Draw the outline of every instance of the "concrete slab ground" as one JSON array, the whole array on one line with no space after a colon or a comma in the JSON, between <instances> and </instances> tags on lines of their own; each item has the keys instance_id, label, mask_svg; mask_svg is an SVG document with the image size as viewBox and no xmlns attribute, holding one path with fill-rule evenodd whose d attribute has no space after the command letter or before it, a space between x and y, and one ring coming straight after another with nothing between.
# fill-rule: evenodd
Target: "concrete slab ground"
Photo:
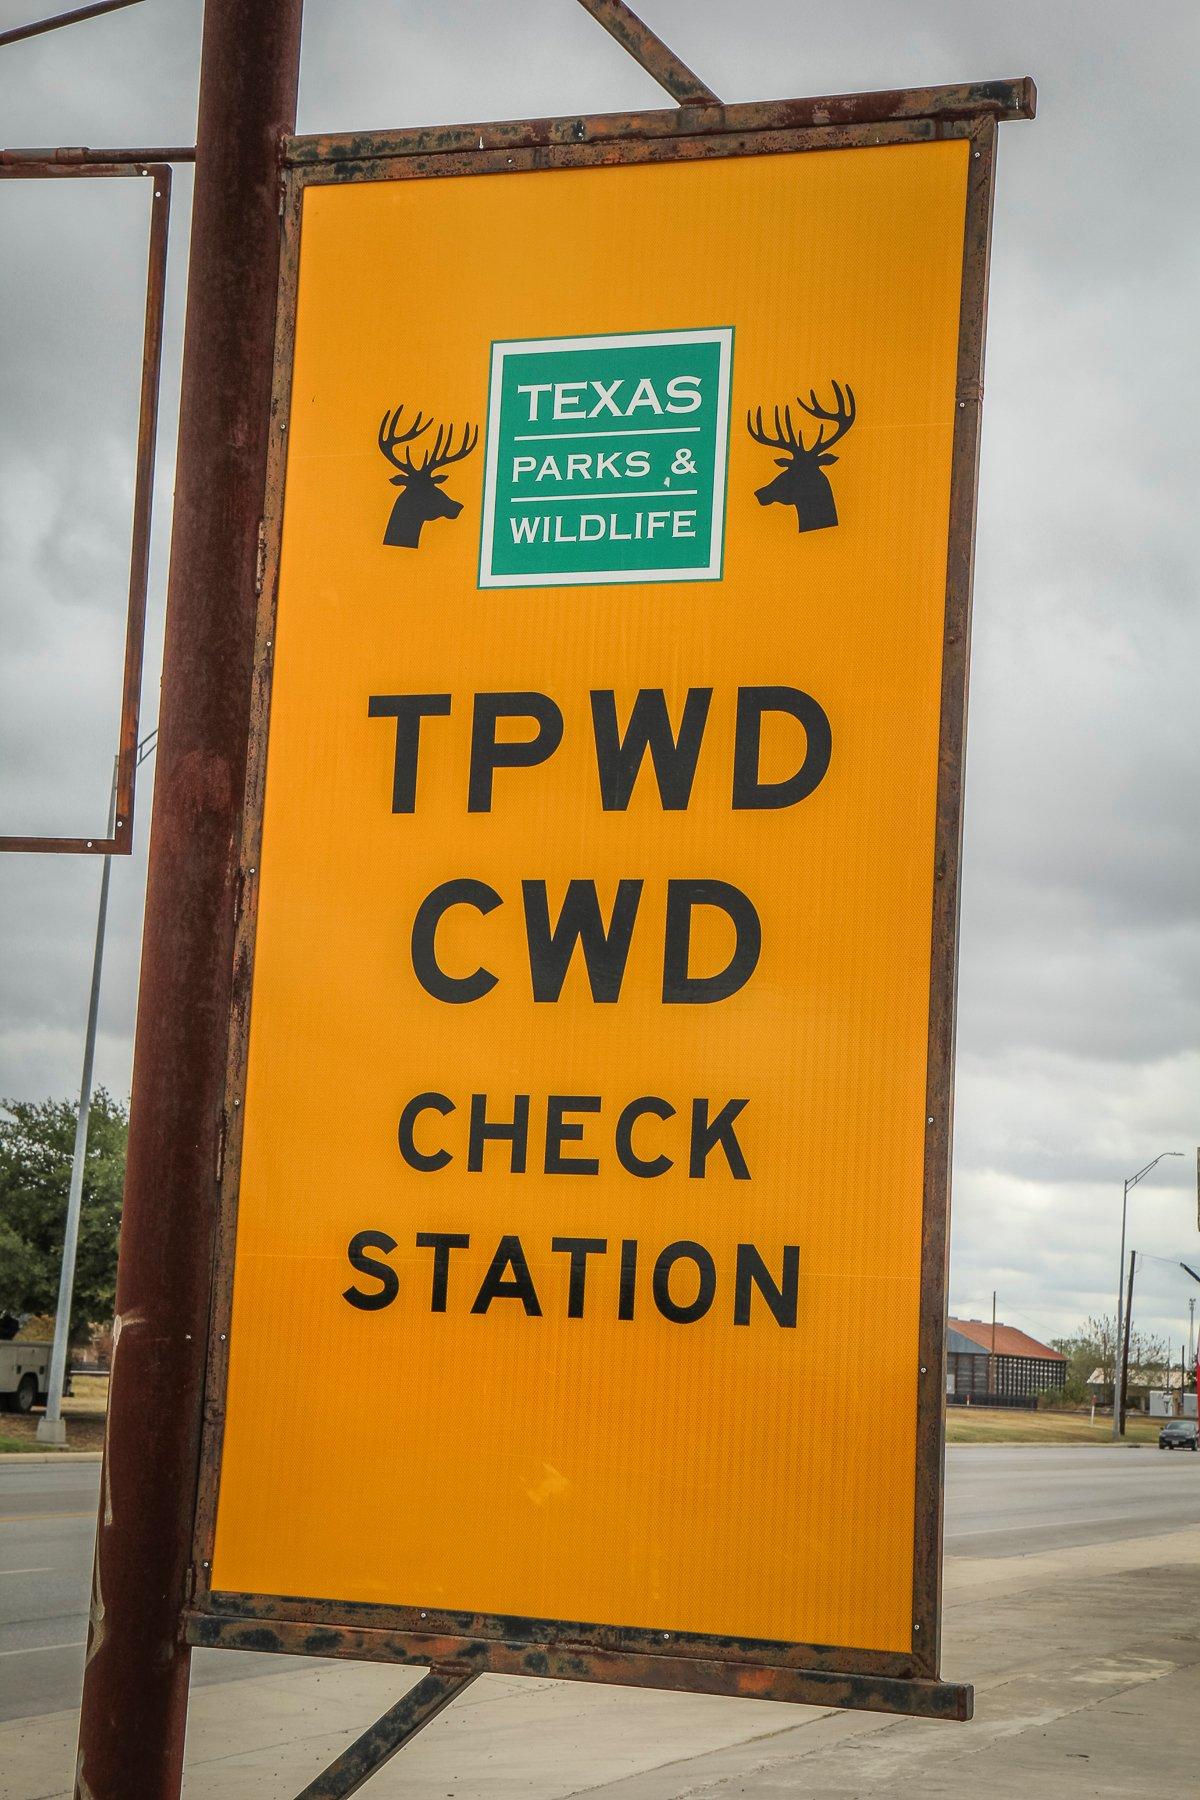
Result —
<instances>
[{"instance_id":1,"label":"concrete slab ground","mask_svg":"<svg viewBox=\"0 0 1200 1800\"><path fill-rule=\"evenodd\" d=\"M1155 1536L1019 1556L950 1559L947 1566L944 1669L976 1684L976 1719L966 1727L693 1696L499 1678L481 1679L374 1779L366 1791L380 1800L563 1800L587 1794L601 1800L733 1800L734 1796L802 1795L807 1800L1001 1800L1194 1800L1200 1789L1200 1526ZM419 1671L280 1659L265 1676L210 1683L193 1691L185 1791L188 1800L292 1800L298 1790L419 1676ZM69 1800L76 1716L65 1711L0 1725L0 1795L5 1800Z\"/></svg>"}]
</instances>

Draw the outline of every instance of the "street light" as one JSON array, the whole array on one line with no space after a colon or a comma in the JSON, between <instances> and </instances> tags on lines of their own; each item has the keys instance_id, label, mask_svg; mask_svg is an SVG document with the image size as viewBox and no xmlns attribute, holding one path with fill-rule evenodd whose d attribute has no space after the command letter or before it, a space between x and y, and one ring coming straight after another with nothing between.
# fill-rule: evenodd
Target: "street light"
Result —
<instances>
[{"instance_id":1,"label":"street light","mask_svg":"<svg viewBox=\"0 0 1200 1800\"><path fill-rule=\"evenodd\" d=\"M1122 1316L1124 1301L1124 1270L1127 1202L1129 1191L1154 1169L1163 1158L1183 1156L1183 1152L1163 1152L1133 1175L1125 1179L1123 1197L1116 1334L1114 1350L1113 1413L1113 1439L1118 1442L1121 1436L1121 1408L1118 1395L1119 1375L1123 1344Z\"/></svg>"},{"instance_id":2,"label":"street light","mask_svg":"<svg viewBox=\"0 0 1200 1800\"><path fill-rule=\"evenodd\" d=\"M68 1200L54 1336L45 1413L37 1428L37 1439L45 1444L62 1445L67 1439L61 1408L69 1343L69 1331L86 1154L98 1010L112 857L104 854L79 1103ZM118 762L114 759L107 834L111 840L115 827ZM156 747L157 727L137 745L135 768L148 758Z\"/></svg>"}]
</instances>

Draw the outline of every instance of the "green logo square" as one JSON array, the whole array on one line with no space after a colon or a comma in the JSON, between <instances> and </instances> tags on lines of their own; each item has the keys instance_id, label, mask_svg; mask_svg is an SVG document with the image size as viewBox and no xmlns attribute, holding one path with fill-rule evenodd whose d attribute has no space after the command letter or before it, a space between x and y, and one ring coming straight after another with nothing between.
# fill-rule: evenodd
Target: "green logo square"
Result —
<instances>
[{"instance_id":1,"label":"green logo square","mask_svg":"<svg viewBox=\"0 0 1200 1800\"><path fill-rule=\"evenodd\" d=\"M484 588L570 585L599 582L703 580L720 578L722 562L733 330L722 328L493 343L488 414L479 585Z\"/></svg>"}]
</instances>

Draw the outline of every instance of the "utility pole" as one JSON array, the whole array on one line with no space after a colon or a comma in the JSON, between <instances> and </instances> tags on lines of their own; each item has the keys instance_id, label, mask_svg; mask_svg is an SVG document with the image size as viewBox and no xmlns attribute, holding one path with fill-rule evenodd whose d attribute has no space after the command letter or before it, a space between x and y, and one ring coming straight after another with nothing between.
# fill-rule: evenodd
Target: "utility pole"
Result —
<instances>
[{"instance_id":1,"label":"utility pole","mask_svg":"<svg viewBox=\"0 0 1200 1800\"><path fill-rule=\"evenodd\" d=\"M106 853L103 860L79 1102L70 1179L46 1410L36 1429L38 1442L60 1445L66 1442L66 1428L60 1412L66 1374L77 1245L81 1210L92 1088L95 1046L112 857ZM111 839L115 830L117 774L117 764L114 760L106 836Z\"/></svg>"},{"instance_id":2,"label":"utility pole","mask_svg":"<svg viewBox=\"0 0 1200 1800\"><path fill-rule=\"evenodd\" d=\"M197 1477L225 1070L225 1022L231 1010L235 900L250 713L257 552L270 426L270 389L280 247L280 146L295 124L302 0L208 0L205 6L173 535L165 633L158 771L154 799L108 1423L76 1775L75 1800L177 1800L181 1784L190 1661L182 1630L191 1562L190 1528Z\"/></svg>"},{"instance_id":3,"label":"utility pole","mask_svg":"<svg viewBox=\"0 0 1200 1800\"><path fill-rule=\"evenodd\" d=\"M991 1348L989 1375L989 1390L994 1392L997 1384L996 1369L996 1291L993 1289L992 1300L992 1315Z\"/></svg>"},{"instance_id":4,"label":"utility pole","mask_svg":"<svg viewBox=\"0 0 1200 1800\"><path fill-rule=\"evenodd\" d=\"M1133 1291L1136 1259L1136 1250L1131 1250L1126 1305L1126 1320L1123 1342L1120 1375L1119 1399L1116 1411L1120 1438L1125 1436L1126 1413Z\"/></svg>"},{"instance_id":5,"label":"utility pole","mask_svg":"<svg viewBox=\"0 0 1200 1800\"><path fill-rule=\"evenodd\" d=\"M59 1445L66 1443L66 1428L61 1413L69 1349L70 1323L93 1080L94 1060L112 859L107 853L103 862L85 1040L81 1086L71 1171L46 1410L37 1427L37 1441ZM115 758L106 836L111 839L115 829L118 764ZM138 748L137 766L152 753L156 732L151 732Z\"/></svg>"},{"instance_id":6,"label":"utility pole","mask_svg":"<svg viewBox=\"0 0 1200 1800\"><path fill-rule=\"evenodd\" d=\"M1160 1161L1167 1157L1181 1157L1183 1152L1162 1152L1133 1175L1125 1179L1123 1195L1116 1322L1116 1335L1114 1347L1114 1381L1112 1435L1115 1442L1123 1433L1123 1425L1117 1392L1118 1382L1118 1368L1122 1355L1123 1331L1122 1327L1124 1266L1128 1193L1155 1168Z\"/></svg>"}]
</instances>

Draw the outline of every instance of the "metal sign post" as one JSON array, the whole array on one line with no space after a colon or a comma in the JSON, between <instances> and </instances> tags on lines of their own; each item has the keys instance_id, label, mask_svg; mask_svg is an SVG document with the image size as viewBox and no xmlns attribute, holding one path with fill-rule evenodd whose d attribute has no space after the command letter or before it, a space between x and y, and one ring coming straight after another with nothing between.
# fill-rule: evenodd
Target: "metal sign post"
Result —
<instances>
[{"instance_id":1,"label":"metal sign post","mask_svg":"<svg viewBox=\"0 0 1200 1800\"><path fill-rule=\"evenodd\" d=\"M189 1542L197 1478L227 1021L233 974L233 917L250 706L258 534L269 431L271 362L279 256L279 144L295 123L301 0L212 0L206 5L174 519L155 790L108 1421L75 1790L80 1800L166 1800L180 1791L190 1654L179 1627L189 1579Z\"/></svg>"}]
</instances>

